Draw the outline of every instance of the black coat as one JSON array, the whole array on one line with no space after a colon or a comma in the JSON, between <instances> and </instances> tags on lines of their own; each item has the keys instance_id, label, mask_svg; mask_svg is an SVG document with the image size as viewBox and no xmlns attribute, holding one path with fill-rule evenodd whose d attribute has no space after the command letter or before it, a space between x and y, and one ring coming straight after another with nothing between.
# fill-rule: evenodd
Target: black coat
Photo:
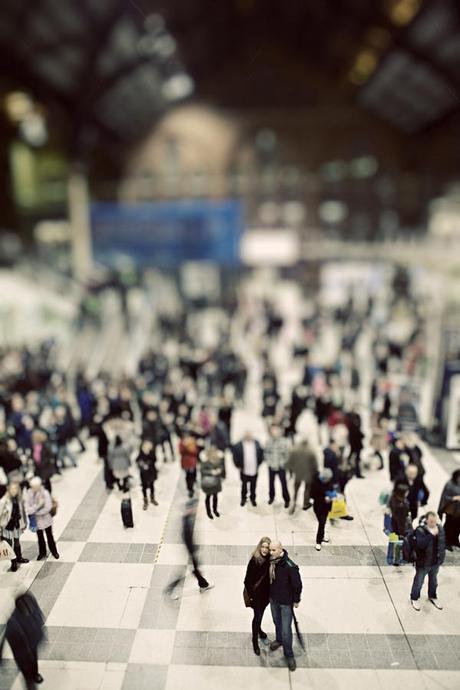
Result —
<instances>
[{"instance_id":1,"label":"black coat","mask_svg":"<svg viewBox=\"0 0 460 690\"><path fill-rule=\"evenodd\" d=\"M237 468L242 471L244 464L244 445L242 441L231 447L232 454L234 463ZM264 458L263 449L258 441L254 441L256 446L256 450L257 466L259 467L262 462Z\"/></svg>"},{"instance_id":2,"label":"black coat","mask_svg":"<svg viewBox=\"0 0 460 690\"><path fill-rule=\"evenodd\" d=\"M417 505L419 501L419 497L421 497L421 503L425 503L426 492L422 478L418 475L410 486L405 474L400 474L395 480L394 485L407 485L409 492L407 497L411 510L416 509Z\"/></svg>"},{"instance_id":3,"label":"black coat","mask_svg":"<svg viewBox=\"0 0 460 690\"><path fill-rule=\"evenodd\" d=\"M275 576L274 581L270 583L270 599L279 604L290 605L300 602L302 589L302 584L298 567L288 556L288 552L284 551L281 560L275 567Z\"/></svg>"},{"instance_id":4,"label":"black coat","mask_svg":"<svg viewBox=\"0 0 460 690\"><path fill-rule=\"evenodd\" d=\"M258 563L253 556L248 564L244 584L251 599L251 604L253 608L263 608L267 606L269 602L270 587L269 576L269 557L265 558L262 563Z\"/></svg>"},{"instance_id":5,"label":"black coat","mask_svg":"<svg viewBox=\"0 0 460 690\"><path fill-rule=\"evenodd\" d=\"M27 679L32 679L37 667L37 656L38 648L43 638L43 632L44 620L43 615L33 595L27 593L18 598L15 608L6 625L4 638L9 644L18 667ZM0 643L0 661L2 656L3 639Z\"/></svg>"},{"instance_id":6,"label":"black coat","mask_svg":"<svg viewBox=\"0 0 460 690\"><path fill-rule=\"evenodd\" d=\"M144 482L149 483L154 482L157 478L156 459L154 450L150 453L145 453L141 450L137 458L136 457L136 462L139 468L141 479Z\"/></svg>"},{"instance_id":7,"label":"black coat","mask_svg":"<svg viewBox=\"0 0 460 690\"><path fill-rule=\"evenodd\" d=\"M324 468L328 468L332 471L333 475L332 480L334 484L339 484L339 458L335 452L329 448L324 449Z\"/></svg>"},{"instance_id":8,"label":"black coat","mask_svg":"<svg viewBox=\"0 0 460 690\"><path fill-rule=\"evenodd\" d=\"M434 565L442 565L445 559L446 541L444 529L442 525L438 524L439 533L435 538L424 525L419 525L415 531L416 541L416 565L418 568L427 567Z\"/></svg>"},{"instance_id":9,"label":"black coat","mask_svg":"<svg viewBox=\"0 0 460 690\"><path fill-rule=\"evenodd\" d=\"M321 481L318 473L311 484L310 496L314 502L314 509L315 513L328 513L332 504L326 500L326 493L329 491L333 491L334 487L333 480L326 483Z\"/></svg>"}]
</instances>

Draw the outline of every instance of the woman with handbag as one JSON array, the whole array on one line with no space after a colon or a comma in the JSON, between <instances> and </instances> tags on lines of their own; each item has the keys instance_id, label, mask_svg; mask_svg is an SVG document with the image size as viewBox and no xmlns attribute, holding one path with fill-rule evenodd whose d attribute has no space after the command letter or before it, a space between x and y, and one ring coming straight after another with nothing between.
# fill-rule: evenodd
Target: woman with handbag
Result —
<instances>
[{"instance_id":1,"label":"woman with handbag","mask_svg":"<svg viewBox=\"0 0 460 690\"><path fill-rule=\"evenodd\" d=\"M444 527L446 539L446 548L451 551L455 547L460 548L459 540L460 530L460 470L455 470L452 475L451 479L445 485L442 493L438 510L439 517L442 519L444 512L446 516Z\"/></svg>"},{"instance_id":2,"label":"woman with handbag","mask_svg":"<svg viewBox=\"0 0 460 690\"><path fill-rule=\"evenodd\" d=\"M220 517L218 510L218 495L222 490L222 479L224 471L224 465L223 452L219 451L216 447L211 446L207 450L202 452L200 456L201 487L206 496L205 502L206 506L206 511L209 518L213 520L213 515L211 511L211 500L212 502L212 511L216 517Z\"/></svg>"},{"instance_id":3,"label":"woman with handbag","mask_svg":"<svg viewBox=\"0 0 460 690\"><path fill-rule=\"evenodd\" d=\"M33 477L30 481L30 487L27 492L26 507L28 515L33 515L35 518L37 529L36 528L39 548L39 552L37 560L42 560L46 558L47 553L44 532L46 534L49 550L55 559L59 559L59 555L54 538L52 529L53 515L56 510L56 501L53 506L53 500L48 490L43 487L40 477Z\"/></svg>"},{"instance_id":4,"label":"woman with handbag","mask_svg":"<svg viewBox=\"0 0 460 690\"><path fill-rule=\"evenodd\" d=\"M14 555L11 560L10 572L16 572L18 568L18 564L24 564L30 562L22 556L20 538L27 526L27 518L23 498L22 500L20 485L18 481L10 481L5 494L0 500L0 538L9 544L14 549Z\"/></svg>"},{"instance_id":5,"label":"woman with handbag","mask_svg":"<svg viewBox=\"0 0 460 690\"><path fill-rule=\"evenodd\" d=\"M254 653L260 657L259 638L266 639L268 635L261 628L261 624L264 612L269 602L269 597L270 583L269 576L270 554L269 549L271 541L269 537L263 537L259 542L253 553L248 565L244 582L243 596L246 607L253 609L252 632L252 641Z\"/></svg>"}]
</instances>

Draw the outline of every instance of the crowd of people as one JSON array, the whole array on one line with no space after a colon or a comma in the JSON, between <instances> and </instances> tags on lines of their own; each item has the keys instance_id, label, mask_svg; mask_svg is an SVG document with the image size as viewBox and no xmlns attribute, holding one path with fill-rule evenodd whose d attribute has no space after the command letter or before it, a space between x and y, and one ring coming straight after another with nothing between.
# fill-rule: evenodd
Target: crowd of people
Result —
<instances>
[{"instance_id":1,"label":"crowd of people","mask_svg":"<svg viewBox=\"0 0 460 690\"><path fill-rule=\"evenodd\" d=\"M37 533L38 560L60 556L53 532L53 519L59 507L53 484L55 475L74 470L91 437L95 437L107 492L119 491L122 499L136 482L141 485L143 510L158 506L155 485L163 463L180 461L189 503L184 524L184 541L192 558L194 575L202 592L212 586L201 573L192 537L197 495L202 493L207 516L212 521L222 516L219 500L231 462L238 470L241 481L240 504L256 507L262 499L272 505L280 494L287 514L295 514L300 491L302 511L312 510L317 520L316 551L328 543L327 521L352 520L346 500L348 482L353 478L364 479L367 471L384 471L388 464L392 489L384 500L389 530L401 543L413 530L416 550L416 575L410 598L416 611L425 575L429 576L429 598L437 608L436 575L446 552L459 546L460 470L446 485L439 504L439 516L429 511L412 530L431 495L426 484L423 452L416 433L418 421L410 383L424 363L424 323L417 304L404 303L412 325L404 337L392 340L383 325L400 306L394 305L382 314L372 300L359 309L350 301L334 311L316 305L303 320L291 353L298 379L286 386L281 367L273 363L272 350L283 329L283 317L271 303L259 303L257 320L244 300L223 317L211 344L201 336L199 319L158 318L155 344L140 360L136 376L116 378L104 371L90 379L84 371L62 373L56 363L56 345L50 341L33 348L7 348L0 353L0 469L0 527L2 540L11 547L11 571L28 562L22 555L20 538L26 527ZM279 542L264 537L253 554L245 581L249 604L254 609L253 652L260 654L258 640L266 635L261 628L262 615L269 601L277 635L270 649L282 646L290 669L294 671L291 628L294 607L300 603L301 585L299 571ZM249 424L239 439L233 429L234 411L244 406L251 363L248 351L260 362L260 412L265 431L259 435ZM358 351L358 342L366 332L371 334L372 367L368 402L361 396L365 376ZM336 358L325 364L320 355L331 325L339 333ZM268 495L261 499L257 480L265 465L268 476ZM316 433L306 432L305 414L317 418ZM168 592L176 592L178 582L174 582Z\"/></svg>"}]
</instances>

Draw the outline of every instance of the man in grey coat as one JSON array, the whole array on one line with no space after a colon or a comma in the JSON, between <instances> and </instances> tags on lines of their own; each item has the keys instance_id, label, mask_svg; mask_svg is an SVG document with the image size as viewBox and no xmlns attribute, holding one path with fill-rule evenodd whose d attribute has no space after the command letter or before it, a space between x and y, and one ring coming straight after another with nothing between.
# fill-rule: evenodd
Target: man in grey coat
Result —
<instances>
[{"instance_id":1,"label":"man in grey coat","mask_svg":"<svg viewBox=\"0 0 460 690\"><path fill-rule=\"evenodd\" d=\"M291 514L295 513L297 495L303 482L304 484L303 511L311 507L310 500L310 495L311 485L318 470L318 464L316 454L314 450L310 445L307 439L303 438L291 451L286 465L286 469L294 474L294 491L293 502L289 512Z\"/></svg>"}]
</instances>

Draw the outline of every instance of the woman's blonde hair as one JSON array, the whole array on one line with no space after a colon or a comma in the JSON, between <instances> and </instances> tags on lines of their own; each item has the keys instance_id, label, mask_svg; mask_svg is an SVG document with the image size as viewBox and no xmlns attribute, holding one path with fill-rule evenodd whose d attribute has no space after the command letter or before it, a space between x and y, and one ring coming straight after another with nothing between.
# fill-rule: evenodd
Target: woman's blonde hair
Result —
<instances>
[{"instance_id":1,"label":"woman's blonde hair","mask_svg":"<svg viewBox=\"0 0 460 690\"><path fill-rule=\"evenodd\" d=\"M259 563L261 563L264 559L264 558L261 553L261 546L266 542L269 546L272 540L268 537L264 537L262 538L261 538L254 551L252 555L253 558Z\"/></svg>"}]
</instances>

